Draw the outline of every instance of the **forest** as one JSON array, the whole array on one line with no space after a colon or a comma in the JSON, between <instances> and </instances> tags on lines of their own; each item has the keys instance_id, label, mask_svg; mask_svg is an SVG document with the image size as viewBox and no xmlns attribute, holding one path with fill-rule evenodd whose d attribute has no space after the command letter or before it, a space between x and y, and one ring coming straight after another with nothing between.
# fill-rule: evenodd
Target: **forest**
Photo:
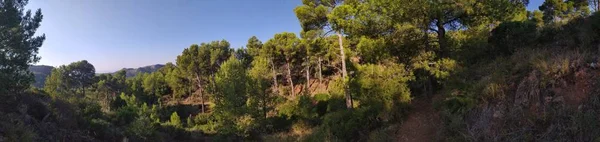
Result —
<instances>
[{"instance_id":1,"label":"forest","mask_svg":"<svg viewBox=\"0 0 600 142\"><path fill-rule=\"evenodd\" d=\"M537 11L526 10L529 0L301 0L303 4L289 10L295 14L303 31L281 32L264 41L250 36L245 47L233 48L225 38L191 44L178 55L175 62L166 64L156 71L129 76L124 69L112 74L98 74L90 62L83 60L54 68L42 84L34 86L34 75L27 69L41 59L38 52L47 36L35 32L43 23L42 9L32 11L25 8L29 0L0 0L0 141L596 141L600 140L600 54L600 4L600 0L545 0Z\"/></svg>"}]
</instances>

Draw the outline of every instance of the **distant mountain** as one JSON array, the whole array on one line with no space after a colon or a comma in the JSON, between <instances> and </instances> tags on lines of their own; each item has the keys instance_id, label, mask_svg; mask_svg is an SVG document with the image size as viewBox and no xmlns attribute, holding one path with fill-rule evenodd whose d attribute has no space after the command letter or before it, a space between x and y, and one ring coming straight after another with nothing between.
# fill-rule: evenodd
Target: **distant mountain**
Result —
<instances>
[{"instance_id":1,"label":"distant mountain","mask_svg":"<svg viewBox=\"0 0 600 142\"><path fill-rule=\"evenodd\" d=\"M156 71L161 68L165 66L166 65L160 64L154 64L156 65L152 65L136 68L125 68L121 69L126 71L126 77L132 77L138 74L139 73L151 73ZM117 72L112 73L113 74Z\"/></svg>"},{"instance_id":2,"label":"distant mountain","mask_svg":"<svg viewBox=\"0 0 600 142\"><path fill-rule=\"evenodd\" d=\"M34 74L35 78L34 86L39 88L43 88L45 83L46 77L51 74L52 69L54 69L54 67L45 65L33 65L29 67L29 70ZM155 64L157 65L152 65L136 68L122 68L124 69L121 69L126 71L126 76L128 77L132 77L138 74L139 73L152 73L165 66L162 64ZM110 73L112 74L116 73L115 71L114 73Z\"/></svg>"},{"instance_id":3,"label":"distant mountain","mask_svg":"<svg viewBox=\"0 0 600 142\"><path fill-rule=\"evenodd\" d=\"M35 78L34 86L39 88L43 88L47 76L51 74L52 69L54 69L54 67L45 65L33 65L29 67L29 70L34 74Z\"/></svg>"}]
</instances>

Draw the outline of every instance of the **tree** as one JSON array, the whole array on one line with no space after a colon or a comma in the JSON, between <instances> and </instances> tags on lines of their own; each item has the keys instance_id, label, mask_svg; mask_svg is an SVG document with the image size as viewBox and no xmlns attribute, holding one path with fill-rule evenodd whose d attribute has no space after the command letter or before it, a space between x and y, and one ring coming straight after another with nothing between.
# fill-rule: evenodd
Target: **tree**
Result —
<instances>
[{"instance_id":1,"label":"tree","mask_svg":"<svg viewBox=\"0 0 600 142\"><path fill-rule=\"evenodd\" d=\"M37 54L39 49L45 39L45 35L35 36L36 31L39 27L43 17L40 9L36 10L36 12L32 14L31 10L25 11L25 7L28 3L28 0L4 0L0 2L0 30L0 81L0 95L3 95L11 93L18 93L29 87L31 82L33 81L33 76L28 70L29 65L37 62L41 59Z\"/></svg>"},{"instance_id":2,"label":"tree","mask_svg":"<svg viewBox=\"0 0 600 142\"><path fill-rule=\"evenodd\" d=\"M544 2L539 8L543 13L544 17L544 21L547 23L565 20L572 19L570 18L576 17L587 16L590 12L589 7L589 3L585 0L545 0Z\"/></svg>"},{"instance_id":3,"label":"tree","mask_svg":"<svg viewBox=\"0 0 600 142\"><path fill-rule=\"evenodd\" d=\"M93 85L98 96L97 97L102 100L104 106L108 110L112 109L110 107L112 102L116 97L116 96L122 92L124 92L127 87L126 80L126 71L124 70L120 70L113 74L102 74L96 77L97 82Z\"/></svg>"},{"instance_id":4,"label":"tree","mask_svg":"<svg viewBox=\"0 0 600 142\"><path fill-rule=\"evenodd\" d=\"M534 10L534 11L530 13L528 17L529 17L529 18L532 22L536 23L537 28L538 27L542 27L544 24L544 22L543 17L544 17L542 12L538 10Z\"/></svg>"},{"instance_id":5,"label":"tree","mask_svg":"<svg viewBox=\"0 0 600 142\"><path fill-rule=\"evenodd\" d=\"M250 100L254 100L251 102L256 102L262 111L263 115L266 119L267 115L267 107L268 103L271 98L270 94L267 90L272 83L269 83L270 78L273 76L274 72L270 67L270 62L268 58L260 56L256 56L258 57L252 62L252 68L248 71L250 79L251 84ZM249 104L252 106L255 104ZM271 92L276 92L275 90Z\"/></svg>"},{"instance_id":6,"label":"tree","mask_svg":"<svg viewBox=\"0 0 600 142\"><path fill-rule=\"evenodd\" d=\"M81 97L85 97L85 89L95 83L95 69L93 65L84 60L81 61L75 62L68 65L63 65L58 68L53 69L52 73L47 77L45 90L50 93L54 96L64 95L77 94L77 91L81 91Z\"/></svg>"},{"instance_id":7,"label":"tree","mask_svg":"<svg viewBox=\"0 0 600 142\"><path fill-rule=\"evenodd\" d=\"M238 60L242 61L245 68L249 68L251 66L251 62L254 60L254 56L250 55L247 48L239 47L241 48L236 49L234 53L234 55Z\"/></svg>"},{"instance_id":8,"label":"tree","mask_svg":"<svg viewBox=\"0 0 600 142\"><path fill-rule=\"evenodd\" d=\"M205 112L204 103L204 86L207 81L206 79L210 72L209 68L211 67L210 59L211 57L209 48L205 46L201 47L195 44L184 50L181 55L177 56L177 63L179 70L187 76L187 79L192 80L195 85L196 85L202 102L201 109L203 113ZM178 82L177 78L172 76L170 81L173 86L173 83Z\"/></svg>"},{"instance_id":9,"label":"tree","mask_svg":"<svg viewBox=\"0 0 600 142\"><path fill-rule=\"evenodd\" d=\"M245 115L247 109L246 104L248 97L248 78L246 70L241 62L232 56L230 59L223 63L219 71L215 74L214 91L214 100L215 106L213 114L222 126L223 127L219 127L223 133L227 134L236 132L235 119L240 118L244 113Z\"/></svg>"},{"instance_id":10,"label":"tree","mask_svg":"<svg viewBox=\"0 0 600 142\"><path fill-rule=\"evenodd\" d=\"M156 97L160 97L162 96L170 93L170 89L169 89L164 76L161 72L155 72L150 74L144 78L143 79L142 85L144 89L144 92L150 95L152 95Z\"/></svg>"},{"instance_id":11,"label":"tree","mask_svg":"<svg viewBox=\"0 0 600 142\"><path fill-rule=\"evenodd\" d=\"M95 69L93 65L91 64L86 60L82 60L82 61L75 62L68 65L66 70L66 74L68 78L68 83L72 84L71 86L80 88L82 92L82 96L85 96L85 88L93 84L95 75Z\"/></svg>"},{"instance_id":12,"label":"tree","mask_svg":"<svg viewBox=\"0 0 600 142\"><path fill-rule=\"evenodd\" d=\"M345 14L340 12L348 9L344 8L340 8L344 0L302 0L303 5L296 7L294 10L299 20L304 31L317 30L326 30L330 31L334 31L338 37L340 55L342 67L342 75L345 81L347 77L347 73L345 60L346 60L344 51L342 30L340 23L347 19L339 14ZM346 91L346 104L348 108L352 108L352 99L350 94ZM333 13L337 9L343 9L338 11L337 13Z\"/></svg>"},{"instance_id":13,"label":"tree","mask_svg":"<svg viewBox=\"0 0 600 142\"><path fill-rule=\"evenodd\" d=\"M44 90L48 93L53 97L63 96L63 95L69 88L68 84L63 80L67 77L64 76L65 71L63 70L66 68L64 65L58 68L54 68L51 73L46 79L44 87Z\"/></svg>"},{"instance_id":14,"label":"tree","mask_svg":"<svg viewBox=\"0 0 600 142\"><path fill-rule=\"evenodd\" d=\"M326 56L327 52L328 44L327 46L326 38L320 36L323 35L322 30L312 30L310 31L302 31L301 34L302 41L306 47L305 48L306 50L308 70L310 70L311 58L312 57L316 57L317 59L317 70L319 81L319 83L321 83L323 79L322 74L322 66L323 58ZM306 73L309 74L311 73Z\"/></svg>"},{"instance_id":15,"label":"tree","mask_svg":"<svg viewBox=\"0 0 600 142\"><path fill-rule=\"evenodd\" d=\"M249 54L254 57L257 56L259 56L262 48L263 47L263 43L255 36L252 36L248 41L246 45L246 47L248 51Z\"/></svg>"},{"instance_id":16,"label":"tree","mask_svg":"<svg viewBox=\"0 0 600 142\"><path fill-rule=\"evenodd\" d=\"M288 82L291 87L291 95L295 97L294 88L294 83L292 77L292 70L291 72L292 64L293 60L294 62L294 57L297 53L299 46L299 40L294 33L292 33L284 32L279 34L275 34L274 38L270 39L265 44L265 46L271 47L269 48L274 49L282 55L285 60L286 67L287 71L287 76Z\"/></svg>"},{"instance_id":17,"label":"tree","mask_svg":"<svg viewBox=\"0 0 600 142\"><path fill-rule=\"evenodd\" d=\"M267 46L263 44L259 39L254 36L248 40L247 46L250 54L255 58L262 58L268 60L271 71L270 71L272 78L273 82L272 89L274 93L278 93L279 89L278 81L277 77L278 73L276 69L275 69L277 65L275 61L279 57L280 53L276 51L275 46Z\"/></svg>"}]
</instances>

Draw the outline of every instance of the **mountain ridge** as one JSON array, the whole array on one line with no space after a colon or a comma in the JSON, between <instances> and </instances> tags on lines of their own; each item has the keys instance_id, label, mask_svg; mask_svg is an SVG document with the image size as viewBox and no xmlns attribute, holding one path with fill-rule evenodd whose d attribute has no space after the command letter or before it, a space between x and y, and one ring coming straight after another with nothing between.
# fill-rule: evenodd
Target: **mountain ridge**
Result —
<instances>
[{"instance_id":1,"label":"mountain ridge","mask_svg":"<svg viewBox=\"0 0 600 142\"><path fill-rule=\"evenodd\" d=\"M30 65L29 69L34 75L35 81L32 85L38 88L43 88L47 75L48 77L51 73L51 72L55 67L47 65ZM103 73L97 73L97 75L102 74L114 74L122 70L126 70L126 77L132 77L138 74L139 73L152 73L165 66L165 64L152 64L154 65L149 65L136 68L123 68L119 70L113 72Z\"/></svg>"}]
</instances>

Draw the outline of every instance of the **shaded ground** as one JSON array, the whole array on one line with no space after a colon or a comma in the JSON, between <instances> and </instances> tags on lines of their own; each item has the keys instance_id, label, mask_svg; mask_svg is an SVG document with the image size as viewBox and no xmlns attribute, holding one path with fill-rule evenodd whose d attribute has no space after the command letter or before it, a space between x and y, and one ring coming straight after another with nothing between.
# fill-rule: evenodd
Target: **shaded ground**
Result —
<instances>
[{"instance_id":1,"label":"shaded ground","mask_svg":"<svg viewBox=\"0 0 600 142\"><path fill-rule=\"evenodd\" d=\"M438 112L433 108L431 99L427 98L420 98L413 100L413 111L412 109L407 118L402 124L399 129L396 133L397 141L410 142L428 142L437 140L438 132L441 128L441 123Z\"/></svg>"}]
</instances>

